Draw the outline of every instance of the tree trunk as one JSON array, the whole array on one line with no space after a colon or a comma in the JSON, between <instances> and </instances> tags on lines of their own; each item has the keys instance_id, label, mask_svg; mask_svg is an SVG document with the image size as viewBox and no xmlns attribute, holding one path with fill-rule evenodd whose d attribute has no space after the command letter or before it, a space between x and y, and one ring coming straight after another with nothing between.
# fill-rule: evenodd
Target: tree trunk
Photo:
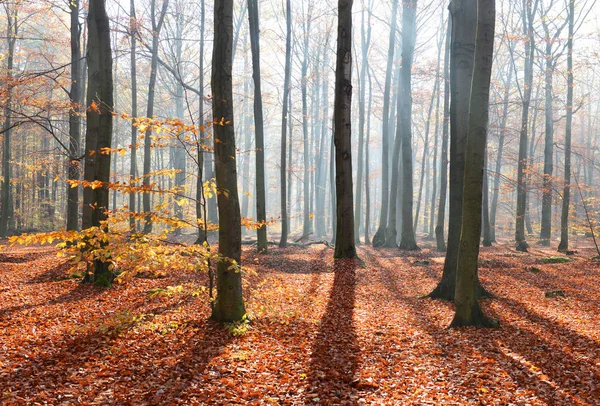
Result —
<instances>
[{"instance_id":1,"label":"tree trunk","mask_svg":"<svg viewBox=\"0 0 600 406\"><path fill-rule=\"evenodd\" d=\"M285 73L283 97L281 139L281 166L280 171L281 193L281 211L282 231L279 245L282 249L287 246L287 240L289 229L288 209L287 200L287 189L288 185L286 181L287 163L286 164L287 134L287 123L289 111L289 99L291 76L291 47L292 27L291 0L286 0L286 50Z\"/></svg>"},{"instance_id":2,"label":"tree trunk","mask_svg":"<svg viewBox=\"0 0 600 406\"><path fill-rule=\"evenodd\" d=\"M444 65L444 114L443 125L442 146L440 160L441 160L440 175L440 193L435 233L437 250L441 252L446 251L446 246L444 229L445 221L446 203L448 187L448 145L450 118L450 56L452 28L452 16L449 15L446 35Z\"/></svg>"},{"instance_id":3,"label":"tree trunk","mask_svg":"<svg viewBox=\"0 0 600 406\"><path fill-rule=\"evenodd\" d=\"M495 164L495 170L492 200L490 210L490 214L491 242L496 242L496 217L499 195L502 166L503 153L507 126L508 111L509 105L510 87L512 82L513 68L509 66L508 73L508 78L505 84L505 88L503 102L503 111L500 126L500 133L498 141L498 146Z\"/></svg>"},{"instance_id":4,"label":"tree trunk","mask_svg":"<svg viewBox=\"0 0 600 406\"><path fill-rule=\"evenodd\" d=\"M219 254L225 257L217 264L217 293L212 312L212 318L221 322L241 321L246 314L242 291L242 282L240 265L241 255L241 223L237 181L236 154L233 107L232 72L233 0L216 0L214 7L214 36L211 85L212 89L214 122L223 124L214 126L215 142L215 163L219 220Z\"/></svg>"},{"instance_id":5,"label":"tree trunk","mask_svg":"<svg viewBox=\"0 0 600 406\"><path fill-rule=\"evenodd\" d=\"M493 58L495 15L495 0L477 0L477 36L475 44L475 54L469 112L469 122L465 161L462 224L459 248L455 299L456 311L451 326L497 327L498 323L484 315L478 303L478 278L477 274L482 212L482 194L489 107L489 95ZM463 41L462 46L472 45Z\"/></svg>"},{"instance_id":6,"label":"tree trunk","mask_svg":"<svg viewBox=\"0 0 600 406\"><path fill-rule=\"evenodd\" d=\"M351 112L352 90L352 10L353 0L338 0L338 35L334 111L334 126L336 193L336 206L337 222L335 252L334 258L356 258L354 232L353 193L352 177Z\"/></svg>"},{"instance_id":7,"label":"tree trunk","mask_svg":"<svg viewBox=\"0 0 600 406\"><path fill-rule=\"evenodd\" d=\"M131 96L132 118L136 118L138 114L137 107L137 60L136 56L137 50L137 25L135 7L135 2L132 0L130 2L130 44L131 86ZM131 122L131 150L130 173L130 185L131 187L138 174L137 163L137 141L138 131L134 121ZM129 216L129 225L132 232L136 230L136 222L134 214L136 213L136 193L130 191L129 196L129 211L133 214Z\"/></svg>"},{"instance_id":8,"label":"tree trunk","mask_svg":"<svg viewBox=\"0 0 600 406\"><path fill-rule=\"evenodd\" d=\"M412 125L412 68L415 44L416 40L416 16L417 0L407 2L403 2L403 24L402 61L401 82L402 90L398 97L401 99L402 145L402 174L403 184L402 207L402 228L400 244L400 249L409 250L418 250L415 233L413 219L413 174Z\"/></svg>"},{"instance_id":9,"label":"tree trunk","mask_svg":"<svg viewBox=\"0 0 600 406\"><path fill-rule=\"evenodd\" d=\"M68 176L69 180L78 181L80 177L81 129L80 106L78 105L81 101L81 84L80 80L81 74L81 28L79 22L79 15L80 5L79 0L73 0L70 2L71 64L71 86L69 95L71 106L69 118L69 157ZM69 184L67 187L67 231L74 231L79 230L79 187L74 188Z\"/></svg>"},{"instance_id":10,"label":"tree trunk","mask_svg":"<svg viewBox=\"0 0 600 406\"><path fill-rule=\"evenodd\" d=\"M257 220L259 224L257 231L257 251L266 253L268 244L267 239L266 210L265 170L264 159L264 127L260 69L260 49L259 26L259 17L258 4L257 0L248 0L248 6L250 37L252 58L252 64L254 84L254 113L256 144L256 198Z\"/></svg>"},{"instance_id":11,"label":"tree trunk","mask_svg":"<svg viewBox=\"0 0 600 406\"><path fill-rule=\"evenodd\" d=\"M370 144L371 122L371 113L367 117L367 127L366 132L367 136L366 140L365 157L365 215L364 238L366 246L370 244L370 220L371 212L370 173ZM372 82L370 69L368 69L369 88L368 111L372 111Z\"/></svg>"},{"instance_id":12,"label":"tree trunk","mask_svg":"<svg viewBox=\"0 0 600 406\"><path fill-rule=\"evenodd\" d=\"M554 134L553 125L554 127L553 112L553 65L552 44L547 36L546 40L545 67L545 128L544 151L544 170L542 194L542 209L540 239L540 244L546 246L550 246L552 215L552 204L554 157L553 154Z\"/></svg>"},{"instance_id":13,"label":"tree trunk","mask_svg":"<svg viewBox=\"0 0 600 406\"><path fill-rule=\"evenodd\" d=\"M302 105L302 117L303 143L303 162L304 166L303 177L303 235L307 235L312 232L310 213L309 209L310 203L310 194L309 181L310 183L309 142L308 119L309 118L308 107L308 64L309 42L311 23L310 10L304 26L304 42L302 68L301 72L302 76L301 83Z\"/></svg>"},{"instance_id":14,"label":"tree trunk","mask_svg":"<svg viewBox=\"0 0 600 406\"><path fill-rule=\"evenodd\" d=\"M570 193L571 169L571 144L572 130L573 108L573 88L574 84L573 71L573 46L574 24L574 0L569 0L569 14L567 52L567 96L566 111L565 142L565 159L564 163L565 167L564 172L565 181L563 192L563 196L561 218L561 240L557 251L566 252L569 248L569 233L568 235L569 221Z\"/></svg>"},{"instance_id":15,"label":"tree trunk","mask_svg":"<svg viewBox=\"0 0 600 406\"><path fill-rule=\"evenodd\" d=\"M525 218L527 202L527 152L529 116L529 110L531 99L531 95L533 80L533 56L535 50L533 30L533 16L536 12L532 12L531 3L527 0L523 0L522 21L524 36L528 38L525 42L524 83L524 87L522 103L522 109L521 126L519 140L519 153L517 175L517 206L516 211L515 234L516 248L518 251L527 252L529 247L525 235ZM538 0L535 0L535 4L534 8L537 8Z\"/></svg>"},{"instance_id":16,"label":"tree trunk","mask_svg":"<svg viewBox=\"0 0 600 406\"><path fill-rule=\"evenodd\" d=\"M0 237L5 238L14 220L14 209L12 201L11 169L11 131L13 124L11 118L11 110L13 94L13 83L9 83L7 91L6 100L6 107L4 113L3 137L4 145L2 168L1 208L0 213ZM14 63L14 55L16 42L18 35L18 9L15 4L11 10L11 6L7 4L7 21L6 36L8 48L7 63L7 72L12 82Z\"/></svg>"},{"instance_id":17,"label":"tree trunk","mask_svg":"<svg viewBox=\"0 0 600 406\"><path fill-rule=\"evenodd\" d=\"M390 96L395 44L396 34L398 0L393 0L392 7L391 25L388 49L388 54L384 93L382 122L382 188L381 209L378 229L373 239L373 247L381 247L386 243L388 219L388 208L390 204L395 204L395 202L389 202L389 195L389 123L388 119L390 110Z\"/></svg>"},{"instance_id":18,"label":"tree trunk","mask_svg":"<svg viewBox=\"0 0 600 406\"><path fill-rule=\"evenodd\" d=\"M362 185L363 180L365 124L366 119L365 114L366 84L366 73L368 69L368 53L370 44L371 32L371 13L368 9L368 20L365 19L365 8L362 8L362 15L361 38L362 57L360 75L360 90L359 95L360 99L359 106L359 138L357 175L356 179L357 189L355 199L355 228L354 232L356 243L360 243L360 230L362 211ZM368 25L368 30L365 30L365 25Z\"/></svg>"},{"instance_id":19,"label":"tree trunk","mask_svg":"<svg viewBox=\"0 0 600 406\"><path fill-rule=\"evenodd\" d=\"M199 73L199 91L200 95L199 100L198 125L201 128L197 135L197 160L198 170L196 182L196 216L198 227L198 237L195 244L202 244L208 241L208 229L207 200L204 193L204 177L206 176L205 163L206 145L207 140L206 133L206 120L204 110L204 59L205 21L205 0L200 0L200 24L199 28L200 32Z\"/></svg>"},{"instance_id":20,"label":"tree trunk","mask_svg":"<svg viewBox=\"0 0 600 406\"><path fill-rule=\"evenodd\" d=\"M482 242L483 246L488 247L492 246L491 233L489 210L489 180L487 152L487 143L486 148L484 160L483 177L483 186L482 194L483 192L482 203L482 234L483 240Z\"/></svg>"},{"instance_id":21,"label":"tree trunk","mask_svg":"<svg viewBox=\"0 0 600 406\"><path fill-rule=\"evenodd\" d=\"M86 117L87 121L85 155L84 180L88 182L102 182L102 186L94 189L88 186L84 190L82 228L101 227L108 230L106 222L109 208L109 190L111 154L102 151L111 148L113 116L113 69L110 34L110 22L106 11L105 0L90 0L88 16L88 50L87 55L88 71L87 102ZM105 260L95 260L93 277L89 279L99 286L110 286L114 277L113 272L109 268L109 262Z\"/></svg>"},{"instance_id":22,"label":"tree trunk","mask_svg":"<svg viewBox=\"0 0 600 406\"><path fill-rule=\"evenodd\" d=\"M148 96L146 117L152 118L154 114L154 109L155 89L157 77L159 36L162 28L168 5L169 0L163 0L161 11L157 22L156 17L156 0L151 0L151 7L152 39L151 64L151 69L148 90ZM145 132L144 143L143 176L143 183L145 187L150 187L151 183L150 175L151 169L151 142L152 126L148 126L148 128ZM152 230L152 222L150 197L150 193L143 193L143 210L145 214L144 233L150 233Z\"/></svg>"},{"instance_id":23,"label":"tree trunk","mask_svg":"<svg viewBox=\"0 0 600 406\"><path fill-rule=\"evenodd\" d=\"M454 300L458 247L460 243L465 153L468 130L469 101L471 90L471 80L473 73L475 30L477 19L477 11L476 0L455 0L451 5L450 11L452 20L450 75L451 98L450 113L450 135L451 139L450 152L450 185L448 242L442 278L437 287L430 293L430 297Z\"/></svg>"}]
</instances>

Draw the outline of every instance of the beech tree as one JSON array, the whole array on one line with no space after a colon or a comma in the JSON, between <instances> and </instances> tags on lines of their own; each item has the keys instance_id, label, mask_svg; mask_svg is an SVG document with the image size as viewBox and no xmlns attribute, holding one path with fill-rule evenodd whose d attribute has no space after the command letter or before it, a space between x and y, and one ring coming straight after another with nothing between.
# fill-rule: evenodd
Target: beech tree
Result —
<instances>
[{"instance_id":1,"label":"beech tree","mask_svg":"<svg viewBox=\"0 0 600 406\"><path fill-rule=\"evenodd\" d=\"M337 228L334 258L352 258L356 257L354 230L352 168L351 133L352 72L352 10L353 0L338 0L338 28L337 51L334 110L335 175Z\"/></svg>"},{"instance_id":2,"label":"beech tree","mask_svg":"<svg viewBox=\"0 0 600 406\"><path fill-rule=\"evenodd\" d=\"M82 228L87 229L91 227L103 227L106 231L108 226L103 222L108 218L109 202L109 189L111 156L110 152L112 143L113 107L113 63L110 33L110 23L106 10L106 0L90 0L88 10L88 35L87 66L88 71L87 82L87 96L84 180L88 182L101 182L97 187L84 187L83 200L83 207ZM107 258L94 260L93 274L88 274L90 281L99 286L110 286L114 277Z\"/></svg>"},{"instance_id":3,"label":"beech tree","mask_svg":"<svg viewBox=\"0 0 600 406\"><path fill-rule=\"evenodd\" d=\"M474 325L478 327L498 327L498 322L483 314L478 301L478 292L479 284L477 274L481 230L483 181L489 114L489 98L494 45L495 17L495 0L477 0L476 40L474 45L475 53L473 66L472 83L469 102L468 131L465 159L461 234L458 249L455 301L456 310L451 327ZM471 43L461 42L461 47L472 47Z\"/></svg>"},{"instance_id":4,"label":"beech tree","mask_svg":"<svg viewBox=\"0 0 600 406\"><path fill-rule=\"evenodd\" d=\"M233 0L214 0L214 39L212 59L212 75L211 84L213 99L213 105L215 144L214 143L215 168L219 217L219 252L224 258L218 263L216 278L217 295L213 305L212 318L222 322L242 320L246 313L242 292L242 280L239 266L241 258L241 219L237 183L236 152L233 107L232 59L233 37Z\"/></svg>"}]
</instances>

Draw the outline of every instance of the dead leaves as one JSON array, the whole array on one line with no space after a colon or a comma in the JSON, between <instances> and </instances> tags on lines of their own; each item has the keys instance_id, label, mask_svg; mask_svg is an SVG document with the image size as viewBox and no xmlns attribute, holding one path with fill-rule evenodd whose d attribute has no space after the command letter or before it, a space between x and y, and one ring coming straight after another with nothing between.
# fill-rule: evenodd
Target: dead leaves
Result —
<instances>
[{"instance_id":1,"label":"dead leaves","mask_svg":"<svg viewBox=\"0 0 600 406\"><path fill-rule=\"evenodd\" d=\"M596 404L600 396L600 316L598 311L600 278L597 264L583 259L585 252L567 264L537 264L539 258L550 255L542 252L520 257L508 257L501 248L483 249L481 275L484 284L499 297L483 303L487 312L502 320L502 328L494 331L470 329L446 330L453 313L452 304L418 298L435 286L443 267L437 253L426 251L406 257L396 250L359 249L366 265L332 261L330 249L315 246L304 249L278 249L256 260L250 247L241 263L252 270L243 280L251 321L245 334L235 338L221 326L207 321L208 309L205 294L193 295L205 282L206 274L192 271L167 272L163 279L136 278L106 291L62 278L67 271L51 251L35 247L0 253L0 371L1 403L14 404L52 403L139 404L446 404ZM557 300L544 299L545 291L561 288L567 297ZM541 268L537 274L528 270L533 266Z\"/></svg>"}]
</instances>

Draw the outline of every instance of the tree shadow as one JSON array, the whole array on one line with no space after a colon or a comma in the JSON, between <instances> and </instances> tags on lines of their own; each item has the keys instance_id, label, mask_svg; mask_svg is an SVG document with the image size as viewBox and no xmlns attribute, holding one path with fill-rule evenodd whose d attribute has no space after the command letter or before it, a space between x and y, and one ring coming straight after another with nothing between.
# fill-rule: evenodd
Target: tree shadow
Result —
<instances>
[{"instance_id":1,"label":"tree shadow","mask_svg":"<svg viewBox=\"0 0 600 406\"><path fill-rule=\"evenodd\" d=\"M308 377L309 383L305 397L305 402L330 402L334 403L344 400L351 400L360 388L360 380L355 376L358 369L360 347L357 342L357 337L353 318L355 305L356 271L360 263L354 259L341 259L335 261L333 266L334 278L325 314L321 320L319 331L313 345Z\"/></svg>"}]
</instances>

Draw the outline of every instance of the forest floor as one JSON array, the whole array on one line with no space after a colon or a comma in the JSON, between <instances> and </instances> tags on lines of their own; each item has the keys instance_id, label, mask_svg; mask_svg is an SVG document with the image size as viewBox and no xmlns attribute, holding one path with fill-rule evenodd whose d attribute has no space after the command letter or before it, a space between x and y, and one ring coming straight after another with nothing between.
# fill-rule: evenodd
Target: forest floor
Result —
<instances>
[{"instance_id":1,"label":"forest floor","mask_svg":"<svg viewBox=\"0 0 600 406\"><path fill-rule=\"evenodd\" d=\"M0 253L0 404L332 404L437 404L600 405L600 266L591 249L580 249L567 264L542 264L543 258L557 255L554 250L534 248L531 253L521 255L506 245L482 249L479 277L496 298L482 302L486 313L500 319L500 329L447 329L453 315L453 304L420 297L434 288L441 274L444 255L427 248L418 253L360 247L361 261L332 261L332 249L317 245L307 248L273 249L268 255L256 256L250 247L245 247L244 264L257 272L244 278L247 309L254 319L243 336L235 336L210 320L206 294L194 295L207 276L193 273L170 273L158 280L140 277L104 290L69 279L69 266L47 247L15 248ZM546 292L560 289L565 295L547 298Z\"/></svg>"}]
</instances>

